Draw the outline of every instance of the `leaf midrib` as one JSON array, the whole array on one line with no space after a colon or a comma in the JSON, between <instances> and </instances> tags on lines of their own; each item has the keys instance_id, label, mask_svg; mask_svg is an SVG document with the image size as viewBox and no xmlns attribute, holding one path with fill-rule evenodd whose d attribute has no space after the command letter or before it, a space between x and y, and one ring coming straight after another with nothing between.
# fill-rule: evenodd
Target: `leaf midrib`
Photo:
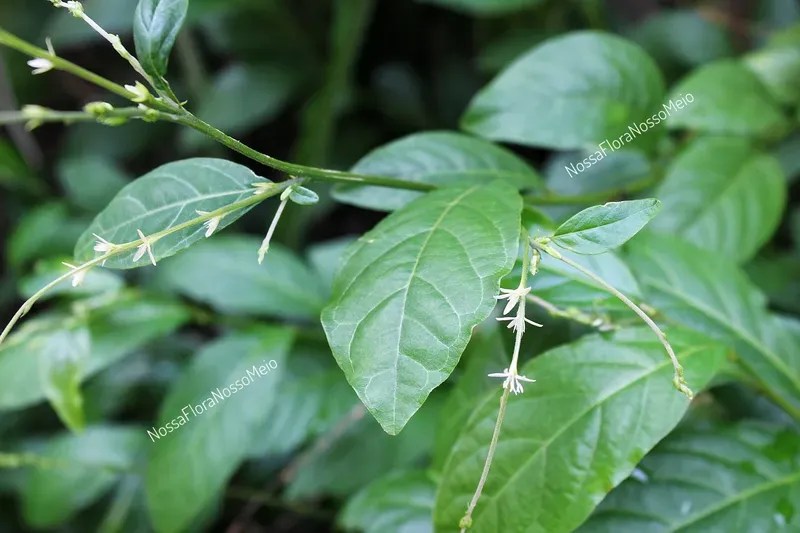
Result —
<instances>
[{"instance_id":1,"label":"leaf midrib","mask_svg":"<svg viewBox=\"0 0 800 533\"><path fill-rule=\"evenodd\" d=\"M540 447L532 454L519 466L508 480L500 489L496 494L489 498L493 501L497 500L500 496L540 453L549 449L553 442L557 439L578 421L598 407L598 406L607 402L613 397L634 385L660 371L672 363L669 359L666 359L646 372L609 393L583 410L577 415L572 418L560 428L549 438L541 443ZM703 351L709 346L696 346L684 351L682 361L695 354Z\"/></svg>"}]
</instances>

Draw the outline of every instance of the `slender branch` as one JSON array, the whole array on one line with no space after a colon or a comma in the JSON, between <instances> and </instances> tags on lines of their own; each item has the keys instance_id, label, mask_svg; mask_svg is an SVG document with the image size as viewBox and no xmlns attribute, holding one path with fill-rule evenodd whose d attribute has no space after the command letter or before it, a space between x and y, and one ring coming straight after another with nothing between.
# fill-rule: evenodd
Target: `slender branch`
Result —
<instances>
[{"instance_id":1,"label":"slender branch","mask_svg":"<svg viewBox=\"0 0 800 533\"><path fill-rule=\"evenodd\" d=\"M135 101L139 96L120 85L60 57L52 54L48 51L35 46L0 28L0 44L8 47L34 58L43 58L51 62L56 69L67 72L107 90L127 100ZM146 103L150 107L162 111L174 113L177 109L151 96Z\"/></svg>"},{"instance_id":2,"label":"slender branch","mask_svg":"<svg viewBox=\"0 0 800 533\"><path fill-rule=\"evenodd\" d=\"M87 271L110 258L132 250L147 242L153 243L165 236L202 223L213 218L223 216L231 212L259 203L265 199L280 193L287 188L299 182L299 180L294 179L279 183L269 189L265 189L262 193L228 205L211 212L202 215L157 233L123 244L114 244L113 249L100 256L74 268L51 282L42 288L25 301L12 318L0 335L0 345L4 341L14 326L30 309L37 300L56 286L74 276L83 272Z\"/></svg>"},{"instance_id":3,"label":"slender branch","mask_svg":"<svg viewBox=\"0 0 800 533\"><path fill-rule=\"evenodd\" d=\"M592 316L581 311L575 308L562 309L534 294L528 294L526 299L530 302L546 310L550 315L571 320L588 326L595 327L603 331L614 328L609 322L598 316Z\"/></svg>"},{"instance_id":4,"label":"slender branch","mask_svg":"<svg viewBox=\"0 0 800 533\"><path fill-rule=\"evenodd\" d=\"M240 142L188 112L186 112L172 119L177 122L193 128L205 134L226 146L262 164L294 176L298 176L333 182L349 182L410 190L427 191L434 190L436 186L426 183L376 176L371 176L311 167L285 162L257 151Z\"/></svg>"},{"instance_id":5,"label":"slender branch","mask_svg":"<svg viewBox=\"0 0 800 533\"><path fill-rule=\"evenodd\" d=\"M500 405L497 419L490 444L485 464L478 485L464 517L460 520L459 525L461 529L461 533L465 533L472 524L472 514L477 504L488 476L493 458L499 438L501 428L507 405L508 399L510 392L510 388L504 388L500 401Z\"/></svg>"},{"instance_id":6,"label":"slender branch","mask_svg":"<svg viewBox=\"0 0 800 533\"><path fill-rule=\"evenodd\" d=\"M35 112L31 111L31 106L26 106L26 108L20 111L0 112L0 125L23 123L32 121L45 122L62 122L69 124L74 122L91 121L96 121L100 118L141 118L145 116L146 111L136 107L117 108L108 111L101 116L83 111L60 111L34 106Z\"/></svg>"},{"instance_id":7,"label":"slender branch","mask_svg":"<svg viewBox=\"0 0 800 533\"><path fill-rule=\"evenodd\" d=\"M647 314L637 305L618 290L597 275L575 262L555 251L549 246L541 244L534 240L530 239L533 245L540 250L581 272L602 286L624 303L638 315L654 332L664 347L672 363L675 373L673 381L674 386L689 398L693 398L693 393L686 383L684 376L684 371L664 333Z\"/></svg>"}]
</instances>

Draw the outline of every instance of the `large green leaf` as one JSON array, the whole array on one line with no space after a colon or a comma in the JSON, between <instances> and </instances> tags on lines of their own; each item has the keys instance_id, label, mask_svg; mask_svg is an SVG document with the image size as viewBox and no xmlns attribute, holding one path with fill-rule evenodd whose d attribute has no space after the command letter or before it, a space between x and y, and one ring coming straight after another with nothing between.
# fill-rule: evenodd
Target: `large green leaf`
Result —
<instances>
[{"instance_id":1,"label":"large green leaf","mask_svg":"<svg viewBox=\"0 0 800 533\"><path fill-rule=\"evenodd\" d=\"M433 389L445 380L455 366L470 337L472 328L486 318L493 309L500 279L512 269L516 257L519 238L521 199L515 189L501 180L487 184L434 191L393 213L349 248L343 265L334 282L332 300L322 313L322 322L335 358L360 398L388 433L398 433Z\"/></svg>"},{"instance_id":2,"label":"large green leaf","mask_svg":"<svg viewBox=\"0 0 800 533\"><path fill-rule=\"evenodd\" d=\"M70 157L59 161L57 170L59 180L72 204L94 213L100 212L130 180L129 176L109 158L93 154L80 157Z\"/></svg>"},{"instance_id":3,"label":"large green leaf","mask_svg":"<svg viewBox=\"0 0 800 533\"><path fill-rule=\"evenodd\" d=\"M109 490L120 476L122 471L133 467L136 457L145 446L146 434L142 427L97 426L88 428L80 435L60 435L49 440L41 451L41 455L60 464L58 468L36 469L31 472L22 494L22 509L26 522L35 528L52 528L68 521L73 514L91 504Z\"/></svg>"},{"instance_id":4,"label":"large green leaf","mask_svg":"<svg viewBox=\"0 0 800 533\"><path fill-rule=\"evenodd\" d=\"M492 467L479 504L474 512L471 533L524 532L570 533L585 519L609 491L628 476L641 458L679 422L690 402L672 386L672 366L661 344L650 329L621 330L610 338L593 335L543 354L524 366L520 373L538 380L520 395L510 397ZM443 472L434 514L437 532L455 531L479 480L497 416L499 385L498 390L481 401L454 448ZM689 330L669 331L670 340L686 370L687 380L697 389L703 388L715 374L725 355L725 348Z\"/></svg>"},{"instance_id":5,"label":"large green leaf","mask_svg":"<svg viewBox=\"0 0 800 533\"><path fill-rule=\"evenodd\" d=\"M36 347L29 345L27 349L38 350L39 380L45 395L64 424L73 431L81 431L85 425L85 417L83 407L83 397L80 390L81 379L84 373L83 368L91 355L90 333L85 324L77 323L51 332L43 346Z\"/></svg>"},{"instance_id":6,"label":"large green leaf","mask_svg":"<svg viewBox=\"0 0 800 533\"><path fill-rule=\"evenodd\" d=\"M117 361L147 342L170 332L188 320L189 314L185 307L168 300L127 296L106 306L90 312L88 322L91 339L91 353L81 366L81 375L84 380ZM0 410L20 409L37 403L45 398L45 392L39 381L30 377L39 375L37 358L47 354L47 346L53 337L68 328L73 319L57 313L37 317L29 321L9 336L0 348Z\"/></svg>"},{"instance_id":7,"label":"large green leaf","mask_svg":"<svg viewBox=\"0 0 800 533\"><path fill-rule=\"evenodd\" d=\"M226 314L271 316L316 319L324 305L324 288L307 266L288 250L277 244L272 244L263 264L257 263L257 254L261 241L255 237L233 235L216 237L198 244L186 252L160 264L155 275L155 283L164 290L174 291L208 304L217 311Z\"/></svg>"},{"instance_id":8,"label":"large green leaf","mask_svg":"<svg viewBox=\"0 0 800 533\"><path fill-rule=\"evenodd\" d=\"M170 392L162 405L157 423L146 432L150 438L149 461L145 479L148 507L157 531L161 533L181 532L206 508L213 503L252 446L256 431L269 417L276 405L278 385L293 337L292 330L285 328L263 326L246 332L232 334L206 346L196 357L189 368Z\"/></svg>"},{"instance_id":9,"label":"large green leaf","mask_svg":"<svg viewBox=\"0 0 800 533\"><path fill-rule=\"evenodd\" d=\"M249 133L254 127L272 120L287 104L302 78L296 72L282 65L272 64L232 64L219 73L213 83L196 103L196 115L207 122L230 135L238 136ZM191 150L213 145L214 141L209 137L191 128L184 128L180 134L180 143L185 148Z\"/></svg>"},{"instance_id":10,"label":"large green leaf","mask_svg":"<svg viewBox=\"0 0 800 533\"><path fill-rule=\"evenodd\" d=\"M435 483L424 471L403 471L389 474L370 484L349 500L338 519L339 524L346 530L361 531L365 533L433 533L432 514L435 495Z\"/></svg>"},{"instance_id":11,"label":"large green leaf","mask_svg":"<svg viewBox=\"0 0 800 533\"><path fill-rule=\"evenodd\" d=\"M190 0L139 0L134 19L134 34L137 57L145 71L152 76L159 78L166 74L169 55L186 16Z\"/></svg>"},{"instance_id":12,"label":"large green leaf","mask_svg":"<svg viewBox=\"0 0 800 533\"><path fill-rule=\"evenodd\" d=\"M670 99L675 101L692 96L693 100L683 107L672 112L666 122L672 128L686 128L708 133L737 135L753 137L772 137L779 136L786 126L786 121L778 105L771 97L756 76L742 64L731 60L723 60L703 66L689 74L671 90Z\"/></svg>"},{"instance_id":13,"label":"large green leaf","mask_svg":"<svg viewBox=\"0 0 800 533\"><path fill-rule=\"evenodd\" d=\"M479 184L495 179L504 180L519 189L532 188L538 185L539 179L537 172L510 151L486 141L458 133L441 131L414 134L392 142L369 153L354 166L352 171L359 174L395 177L410 181L426 183L442 187L446 186ZM420 197L423 193L412 191L391 190L379 187L354 184L342 184L334 188L333 194L336 199L342 202L372 209L389 211L397 209Z\"/></svg>"},{"instance_id":14,"label":"large green leaf","mask_svg":"<svg viewBox=\"0 0 800 533\"><path fill-rule=\"evenodd\" d=\"M629 133L629 126L637 126L660 109L664 92L664 82L652 59L639 47L619 37L595 31L581 31L548 40L515 61L475 97L462 119L462 128L489 139L557 149L597 149L598 144L606 140L615 140ZM655 133L647 133L651 143L658 139Z\"/></svg>"},{"instance_id":15,"label":"large green leaf","mask_svg":"<svg viewBox=\"0 0 800 533\"><path fill-rule=\"evenodd\" d=\"M682 241L663 235L647 235L646 239L638 239L632 245L629 265L640 280L648 302L670 319L703 332L732 345L739 359L752 375L764 385L766 393L795 417L800 418L800 338L794 335L773 315L767 312L765 297L736 265L720 259L717 254L704 251Z\"/></svg>"},{"instance_id":16,"label":"large green leaf","mask_svg":"<svg viewBox=\"0 0 800 533\"><path fill-rule=\"evenodd\" d=\"M700 247L717 252L736 261L749 260L763 244L768 241L780 222L786 201L786 184L781 167L775 159L757 150L745 139L729 138L704 138L693 142L671 165L664 180L655 194L664 204L663 213L652 222L654 229L678 236Z\"/></svg>"},{"instance_id":17,"label":"large green leaf","mask_svg":"<svg viewBox=\"0 0 800 533\"><path fill-rule=\"evenodd\" d=\"M590 207L572 217L557 228L552 237L552 241L559 246L577 253L592 255L601 254L618 247L625 243L644 227L660 210L660 202L655 199L645 199L619 202L610 202L603 205Z\"/></svg>"},{"instance_id":18,"label":"large green leaf","mask_svg":"<svg viewBox=\"0 0 800 533\"><path fill-rule=\"evenodd\" d=\"M112 243L119 244L139 240L137 229L148 235L171 228L198 217L196 210L210 212L251 196L254 190L252 184L258 182L269 183L266 179L257 176L244 166L220 159L196 158L168 163L144 175L121 190L107 208L100 213L78 241L75 250L76 259L82 262L93 259L98 254L93 250L96 240L94 233ZM204 238L206 228L201 223L163 237L151 246L156 260L168 257ZM112 268L132 268L148 264L146 256L136 264L132 260L136 250L110 258L105 266ZM250 208L245 208L223 216L218 229L226 227L247 212Z\"/></svg>"},{"instance_id":19,"label":"large green leaf","mask_svg":"<svg viewBox=\"0 0 800 533\"><path fill-rule=\"evenodd\" d=\"M800 444L797 433L783 428L755 422L746 422L731 427L684 428L671 435L644 459L637 474L618 487L603 501L589 521L579 529L578 533L712 533L797 531L800 527Z\"/></svg>"}]
</instances>

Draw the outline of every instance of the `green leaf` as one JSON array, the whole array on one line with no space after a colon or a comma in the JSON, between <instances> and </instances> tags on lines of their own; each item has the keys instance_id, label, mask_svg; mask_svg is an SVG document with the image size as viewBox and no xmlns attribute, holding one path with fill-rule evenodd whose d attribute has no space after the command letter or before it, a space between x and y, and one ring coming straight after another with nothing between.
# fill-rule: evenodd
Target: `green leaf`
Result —
<instances>
[{"instance_id":1,"label":"green leaf","mask_svg":"<svg viewBox=\"0 0 800 533\"><path fill-rule=\"evenodd\" d=\"M486 378L487 374L494 372L499 368L507 368L510 360L509 354L503 343L500 328L494 323L484 323L478 326L472 339L466 349L463 358L467 362L462 362L463 372L448 396L442 410L442 415L437 428L432 467L438 470L442 469L452 448L469 419L474 407L474 398L483 396L490 390L495 390L496 384Z\"/></svg>"},{"instance_id":2,"label":"green leaf","mask_svg":"<svg viewBox=\"0 0 800 533\"><path fill-rule=\"evenodd\" d=\"M703 138L695 141L675 159L655 194L664 204L663 213L650 225L653 229L678 236L691 243L739 262L750 259L770 238L779 225L786 204L787 188L781 167L775 159L757 150L745 139L730 138L726 139Z\"/></svg>"},{"instance_id":3,"label":"green leaf","mask_svg":"<svg viewBox=\"0 0 800 533\"><path fill-rule=\"evenodd\" d=\"M676 391L672 384L672 366L661 344L650 329L621 330L609 339L595 334L543 354L524 366L520 373L537 380L520 396L510 396L499 442L481 500L474 513L471 533L486 533L527 530L535 523L538 530L553 533L569 533L582 523L609 490L624 480L642 457L678 423L690 404L687 398ZM481 401L450 455L442 475L434 515L437 532L454 531L469 502L481 473L497 415L500 386L498 390ZM670 340L686 370L687 380L698 389L703 388L715 374L725 355L724 347L688 330L669 330ZM524 497L525 505L514 505L513 513L506 510L509 502Z\"/></svg>"},{"instance_id":4,"label":"green leaf","mask_svg":"<svg viewBox=\"0 0 800 533\"><path fill-rule=\"evenodd\" d=\"M770 47L750 53L743 58L744 63L761 81L766 87L774 99L783 104L796 104L800 98L800 91L797 87L800 83L800 44L796 43L791 46L780 46Z\"/></svg>"},{"instance_id":5,"label":"green leaf","mask_svg":"<svg viewBox=\"0 0 800 533\"><path fill-rule=\"evenodd\" d=\"M630 201L610 202L600 206L593 206L582 211L565 222L555 230L552 241L559 246L577 253L591 255L604 253L625 243L643 228L660 211L660 203L656 198Z\"/></svg>"},{"instance_id":6,"label":"green leaf","mask_svg":"<svg viewBox=\"0 0 800 533\"><path fill-rule=\"evenodd\" d=\"M608 139L617 139L630 131L628 127L638 125L659 111L664 93L664 82L654 62L641 48L619 37L597 31L581 31L550 39L516 60L475 97L461 120L463 129L489 139L556 149L597 149L598 144ZM658 139L652 134L648 134L651 143Z\"/></svg>"},{"instance_id":7,"label":"green leaf","mask_svg":"<svg viewBox=\"0 0 800 533\"><path fill-rule=\"evenodd\" d=\"M685 128L706 133L736 135L763 138L779 137L786 129L786 121L779 107L755 75L742 64L733 60L722 60L702 66L688 75L675 86L670 94L670 99L676 101L691 94L694 100L683 107L672 112L667 119L668 126L673 129Z\"/></svg>"},{"instance_id":8,"label":"green leaf","mask_svg":"<svg viewBox=\"0 0 800 533\"><path fill-rule=\"evenodd\" d=\"M319 196L313 191L301 186L297 186L290 191L289 198L293 202L304 206L313 205L319 202Z\"/></svg>"},{"instance_id":9,"label":"green leaf","mask_svg":"<svg viewBox=\"0 0 800 533\"><path fill-rule=\"evenodd\" d=\"M94 233L110 242L118 244L139 240L137 230L149 235L174 227L198 217L196 210L210 212L249 197L253 194L253 183L270 183L265 179L257 176L244 166L220 159L195 158L169 163L146 174L123 188L105 210L100 213L79 239L75 249L76 260L83 262L93 259L97 255L93 248L97 239ZM204 238L205 228L203 224L198 224L166 236L153 243L152 250L156 260L168 257ZM135 250L108 259L105 266L111 268L133 268L147 264L147 257L135 264L132 259L136 252ZM222 219L218 230L228 226L252 208L247 207L225 215Z\"/></svg>"},{"instance_id":10,"label":"green leaf","mask_svg":"<svg viewBox=\"0 0 800 533\"><path fill-rule=\"evenodd\" d=\"M134 34L137 57L146 72L158 79L166 75L169 56L187 13L189 0L140 0L134 16Z\"/></svg>"},{"instance_id":11,"label":"green leaf","mask_svg":"<svg viewBox=\"0 0 800 533\"><path fill-rule=\"evenodd\" d=\"M485 141L457 133L440 131L414 134L392 142L371 152L361 159L352 169L354 173L392 177L444 187L448 186L480 184L495 179L501 179L519 189L534 188L539 184L539 177L535 170L511 152L501 147ZM393 190L373 186L342 184L333 189L334 198L344 203L377 210L390 211L397 209L422 196L424 192Z\"/></svg>"},{"instance_id":12,"label":"green leaf","mask_svg":"<svg viewBox=\"0 0 800 533\"><path fill-rule=\"evenodd\" d=\"M267 420L276 404L278 387L286 357L293 339L292 331L286 328L262 326L243 333L234 333L208 345L196 356L191 365L164 400L157 423L146 432L151 441L148 466L145 478L148 507L157 531L162 533L183 531L194 519L218 497L229 479L252 447L257 428Z\"/></svg>"},{"instance_id":13,"label":"green leaf","mask_svg":"<svg viewBox=\"0 0 800 533\"><path fill-rule=\"evenodd\" d=\"M349 500L339 516L337 521L342 528L367 533L383 533L387 532L410 533L433 533L432 515L436 486L428 474L422 471L404 471L389 474L368 485Z\"/></svg>"},{"instance_id":14,"label":"green leaf","mask_svg":"<svg viewBox=\"0 0 800 533\"><path fill-rule=\"evenodd\" d=\"M15 268L23 268L25 264L35 259L48 258L61 254L70 254L76 241L85 229L87 221L74 219L70 216L66 203L58 202L49 202L30 209L22 217L8 240L8 255L9 261Z\"/></svg>"},{"instance_id":15,"label":"green leaf","mask_svg":"<svg viewBox=\"0 0 800 533\"><path fill-rule=\"evenodd\" d=\"M640 533L644 531L686 533L760 532L793 531L800 527L800 469L800 437L790 430L757 422L747 422L727 427L684 428L671 435L644 459L636 476L629 479L608 496L578 533Z\"/></svg>"},{"instance_id":16,"label":"green leaf","mask_svg":"<svg viewBox=\"0 0 800 533\"><path fill-rule=\"evenodd\" d=\"M86 426L80 384L84 368L91 355L91 347L90 332L85 325L77 324L70 327L55 331L47 337L45 345L41 347L38 357L39 378L44 394L64 424L73 431L80 432ZM28 349L36 349L29 344Z\"/></svg>"},{"instance_id":17,"label":"green leaf","mask_svg":"<svg viewBox=\"0 0 800 533\"><path fill-rule=\"evenodd\" d=\"M266 63L258 64L239 64L235 63L222 70L215 78L212 85L197 102L197 116L209 123L231 135L237 136L246 134L258 126L271 121L282 111L298 88L303 79L297 72L282 65ZM179 135L179 143L185 150L195 150L214 145L214 141L200 132L189 128L184 128Z\"/></svg>"},{"instance_id":18,"label":"green leaf","mask_svg":"<svg viewBox=\"0 0 800 533\"><path fill-rule=\"evenodd\" d=\"M330 294L330 289L333 283L334 278L342 263L346 249L355 241L355 237L342 237L340 238L313 244L309 247L308 254L308 261L314 269L317 276L328 292L326 296Z\"/></svg>"},{"instance_id":19,"label":"green leaf","mask_svg":"<svg viewBox=\"0 0 800 533\"><path fill-rule=\"evenodd\" d=\"M629 264L642 285L647 301L670 320L701 331L732 346L740 362L751 376L762 383L767 394L796 418L800 418L800 339L791 336L789 330L773 315L767 313L765 297L736 265L728 261L721 261L719 256L665 235L649 235L632 244Z\"/></svg>"},{"instance_id":20,"label":"green leaf","mask_svg":"<svg viewBox=\"0 0 800 533\"><path fill-rule=\"evenodd\" d=\"M129 176L116 166L113 161L99 155L88 155L88 156L68 158L60 161L57 170L59 180L72 204L95 213L100 212L130 180Z\"/></svg>"},{"instance_id":21,"label":"green leaf","mask_svg":"<svg viewBox=\"0 0 800 533\"><path fill-rule=\"evenodd\" d=\"M500 16L523 10L529 8L542 4L544 0L416 0L422 3L433 4L469 14L487 16Z\"/></svg>"},{"instance_id":22,"label":"green leaf","mask_svg":"<svg viewBox=\"0 0 800 533\"><path fill-rule=\"evenodd\" d=\"M494 307L500 279L512 269L517 254L521 199L513 187L500 180L488 184L434 191L393 213L349 248L344 263L335 280L331 302L322 312L322 323L336 360L362 401L389 434L397 434L436 386L443 382L454 368L470 337L472 328L487 318Z\"/></svg>"},{"instance_id":23,"label":"green leaf","mask_svg":"<svg viewBox=\"0 0 800 533\"><path fill-rule=\"evenodd\" d=\"M326 495L345 498L359 491L378 478L393 470L410 468L425 461L433 445L433 437L442 413L442 397L435 392L401 434L394 436L387 435L371 417L358 417L358 411L351 411L350 418L337 422L336 427L346 428L343 433L327 438L333 440L324 453L315 455L298 469L286 492L288 499L308 499Z\"/></svg>"},{"instance_id":24,"label":"green leaf","mask_svg":"<svg viewBox=\"0 0 800 533\"><path fill-rule=\"evenodd\" d=\"M124 357L150 340L169 333L188 320L189 314L185 307L174 302L160 299L136 297L128 295L90 313L88 324L91 337L91 353L82 368L82 381ZM0 410L13 410L33 405L45 399L45 393L39 381L34 379L19 380L16 376L38 376L37 358L43 357L52 336L67 328L72 318L57 314L39 316L28 321L9 336L0 348Z\"/></svg>"},{"instance_id":25,"label":"green leaf","mask_svg":"<svg viewBox=\"0 0 800 533\"><path fill-rule=\"evenodd\" d=\"M318 317L325 303L322 286L307 266L288 250L277 244L272 244L263 264L259 265L257 261L257 251L261 243L260 239L250 236L233 235L216 237L200 243L184 253L159 265L154 277L154 283L163 290L176 292L209 305L223 314L267 316L314 319Z\"/></svg>"},{"instance_id":26,"label":"green leaf","mask_svg":"<svg viewBox=\"0 0 800 533\"><path fill-rule=\"evenodd\" d=\"M63 467L51 469L33 469L22 493L22 510L26 523L38 529L55 527L66 522L78 511L93 503L110 489L120 476L122 471L132 468L136 457L145 445L146 433L141 427L98 426L87 428L81 435L64 434L51 439L42 451L44 457L62 463Z\"/></svg>"},{"instance_id":27,"label":"green leaf","mask_svg":"<svg viewBox=\"0 0 800 533\"><path fill-rule=\"evenodd\" d=\"M789 184L794 183L800 175L800 132L795 132L787 137L774 147L771 153L778 161L782 167L785 178Z\"/></svg>"}]
</instances>

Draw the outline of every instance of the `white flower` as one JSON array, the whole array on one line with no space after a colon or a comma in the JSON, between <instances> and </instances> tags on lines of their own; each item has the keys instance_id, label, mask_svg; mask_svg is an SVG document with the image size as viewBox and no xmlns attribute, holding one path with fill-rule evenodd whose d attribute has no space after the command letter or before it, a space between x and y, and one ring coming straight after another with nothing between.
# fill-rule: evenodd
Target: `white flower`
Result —
<instances>
[{"instance_id":1,"label":"white flower","mask_svg":"<svg viewBox=\"0 0 800 533\"><path fill-rule=\"evenodd\" d=\"M151 244L152 244L148 239L141 231L140 229L137 229L137 233L142 241L142 243L137 249L137 251L133 257L133 261L134 263L141 259L146 251L148 254L152 264L156 267L156 261L153 254Z\"/></svg>"},{"instance_id":2,"label":"white flower","mask_svg":"<svg viewBox=\"0 0 800 533\"><path fill-rule=\"evenodd\" d=\"M206 229L205 236L207 238L211 236L217 229L224 215L216 216L210 219L205 221L203 225ZM196 210L197 215L207 215L210 213L204 211Z\"/></svg>"},{"instance_id":3,"label":"white flower","mask_svg":"<svg viewBox=\"0 0 800 533\"><path fill-rule=\"evenodd\" d=\"M274 189L276 185L275 183L267 181L263 182L252 183L251 186L254 187L253 195L256 196L263 194Z\"/></svg>"},{"instance_id":4,"label":"white flower","mask_svg":"<svg viewBox=\"0 0 800 533\"><path fill-rule=\"evenodd\" d=\"M116 245L104 239L96 234L92 234L98 239L94 247L94 250L101 253L105 253L113 251L116 247Z\"/></svg>"},{"instance_id":5,"label":"white flower","mask_svg":"<svg viewBox=\"0 0 800 533\"><path fill-rule=\"evenodd\" d=\"M74 274L72 280L72 286L75 287L82 285L85 277L89 269L85 269L80 271L79 271ZM62 261L62 264L73 270L77 269L78 267Z\"/></svg>"},{"instance_id":6,"label":"white flower","mask_svg":"<svg viewBox=\"0 0 800 533\"><path fill-rule=\"evenodd\" d=\"M135 95L131 100L137 103L143 103L149 100L151 96L146 86L144 86L141 82L137 81L135 85L125 85L124 88Z\"/></svg>"},{"instance_id":7,"label":"white flower","mask_svg":"<svg viewBox=\"0 0 800 533\"><path fill-rule=\"evenodd\" d=\"M525 329L525 324L527 323L537 327L542 327L542 325L531 320L526 318L524 315L518 314L513 317L500 317L495 320L502 321L509 321L508 328L513 329L515 332L524 333Z\"/></svg>"},{"instance_id":8,"label":"white flower","mask_svg":"<svg viewBox=\"0 0 800 533\"><path fill-rule=\"evenodd\" d=\"M529 287L519 287L516 289L505 289L501 288L500 290L502 294L494 297L499 300L507 298L508 302L503 312L504 315L507 315L520 301L523 298L530 292L531 288Z\"/></svg>"},{"instance_id":9,"label":"white flower","mask_svg":"<svg viewBox=\"0 0 800 533\"><path fill-rule=\"evenodd\" d=\"M30 60L26 63L33 69L32 74L35 75L45 73L53 69L54 67L53 63L47 59L41 58L37 58Z\"/></svg>"},{"instance_id":10,"label":"white flower","mask_svg":"<svg viewBox=\"0 0 800 533\"><path fill-rule=\"evenodd\" d=\"M510 373L508 367L501 373L492 373L487 375L490 377L495 377L506 378L503 384L503 388L508 389L515 394L523 393L522 381L528 382L532 383L536 381L523 376L518 375L515 371Z\"/></svg>"}]
</instances>

